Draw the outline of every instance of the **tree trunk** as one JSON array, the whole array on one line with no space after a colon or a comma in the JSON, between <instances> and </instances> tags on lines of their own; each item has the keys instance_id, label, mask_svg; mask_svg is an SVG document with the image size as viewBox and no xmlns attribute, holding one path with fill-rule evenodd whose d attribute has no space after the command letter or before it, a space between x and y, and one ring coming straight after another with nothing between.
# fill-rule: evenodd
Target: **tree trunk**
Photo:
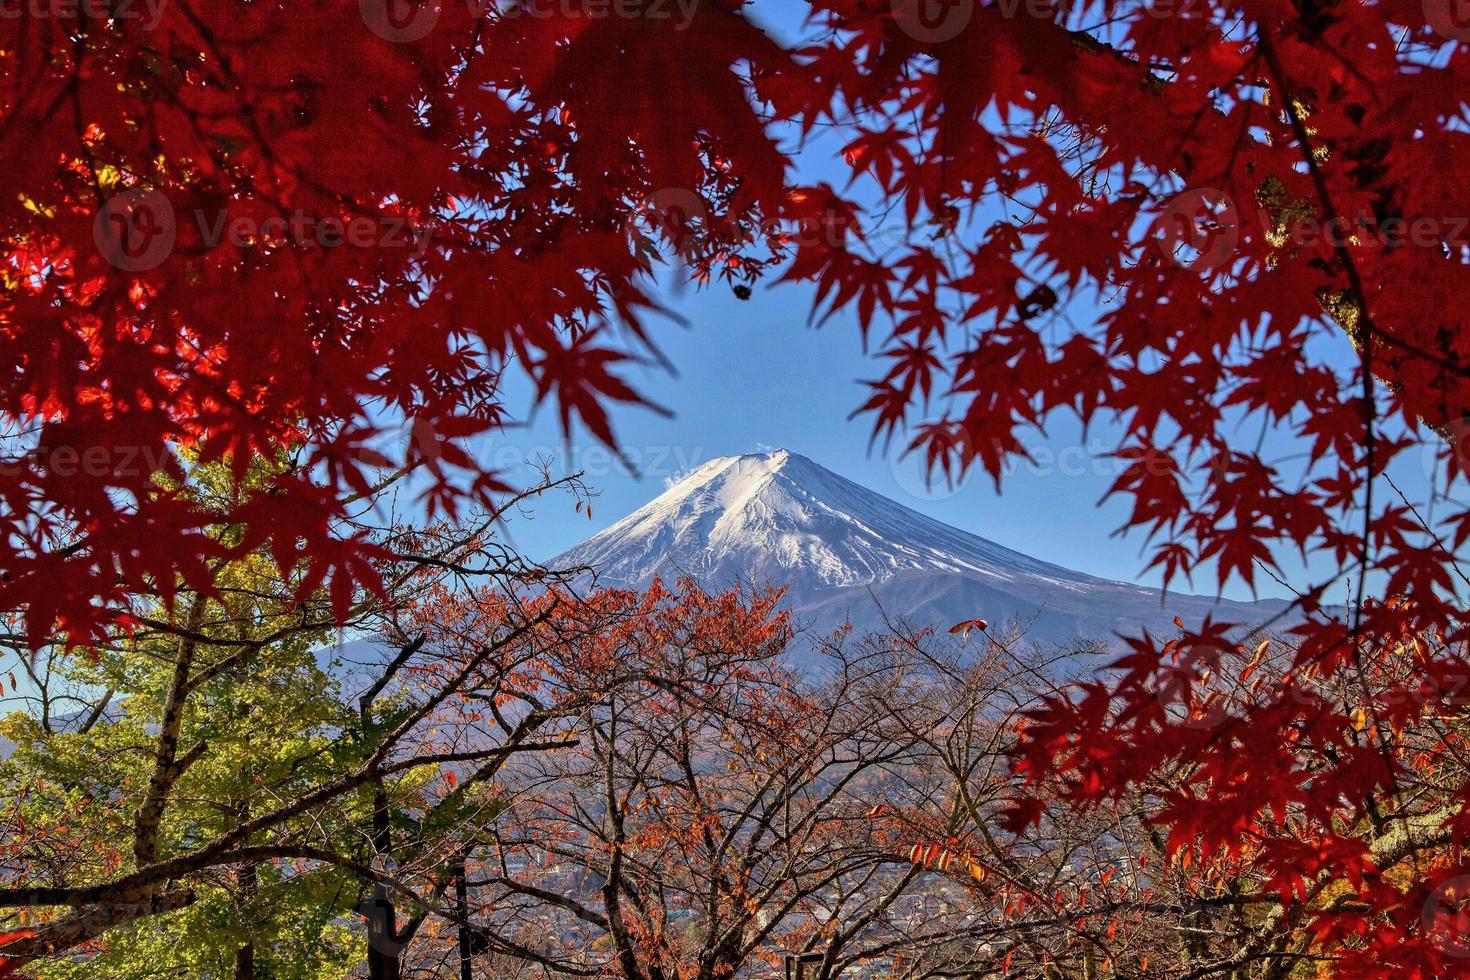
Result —
<instances>
[{"instance_id":1,"label":"tree trunk","mask_svg":"<svg viewBox=\"0 0 1470 980\"><path fill-rule=\"evenodd\" d=\"M236 952L234 964L234 980L255 980L256 974L253 942L239 948Z\"/></svg>"},{"instance_id":2,"label":"tree trunk","mask_svg":"<svg viewBox=\"0 0 1470 980\"><path fill-rule=\"evenodd\" d=\"M400 980L401 973L399 937L397 931L396 910L391 891L382 882L374 882L373 899L368 913L368 960L369 980ZM373 831L373 843L378 855L386 857L392 853L392 837L389 819L387 795L379 778L374 788Z\"/></svg>"},{"instance_id":3,"label":"tree trunk","mask_svg":"<svg viewBox=\"0 0 1470 980\"><path fill-rule=\"evenodd\" d=\"M236 950L234 965L234 980L256 980L255 948L252 942L248 942ZM245 864L239 867L238 876L241 892L247 901L255 896L258 886L257 867L253 864Z\"/></svg>"},{"instance_id":4,"label":"tree trunk","mask_svg":"<svg viewBox=\"0 0 1470 980\"><path fill-rule=\"evenodd\" d=\"M401 980L399 950L396 928L396 908L382 885L374 885L374 899L362 909L367 918L368 925L367 938L368 945L367 956L369 980Z\"/></svg>"},{"instance_id":5,"label":"tree trunk","mask_svg":"<svg viewBox=\"0 0 1470 980\"><path fill-rule=\"evenodd\" d=\"M462 921L458 931L458 941L460 961L459 975L461 980L473 980L472 973L473 947L471 929L467 926L469 911L465 861L461 860L455 870L455 886L457 911Z\"/></svg>"}]
</instances>

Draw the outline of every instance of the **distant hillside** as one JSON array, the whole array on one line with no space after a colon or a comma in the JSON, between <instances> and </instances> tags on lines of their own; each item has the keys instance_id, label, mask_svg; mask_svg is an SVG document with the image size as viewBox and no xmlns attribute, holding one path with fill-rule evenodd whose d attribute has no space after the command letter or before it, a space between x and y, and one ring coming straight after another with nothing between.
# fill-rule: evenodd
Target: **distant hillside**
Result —
<instances>
[{"instance_id":1,"label":"distant hillside","mask_svg":"<svg viewBox=\"0 0 1470 980\"><path fill-rule=\"evenodd\" d=\"M1017 618L1031 623L1030 638L1048 642L1110 638L1119 632L1172 631L1174 616L1194 624L1209 615L1218 620L1255 624L1273 619L1287 606L1282 600L1242 603L1170 592L1100 578L1044 562L934 520L856 484L799 455L783 451L712 459L626 518L548 563L552 568L593 567L603 584L641 588L657 576L692 575L707 587L722 587L738 581L788 584L790 605L801 621L823 629L849 618L860 630L881 626L880 611L943 627L976 616L995 622Z\"/></svg>"}]
</instances>

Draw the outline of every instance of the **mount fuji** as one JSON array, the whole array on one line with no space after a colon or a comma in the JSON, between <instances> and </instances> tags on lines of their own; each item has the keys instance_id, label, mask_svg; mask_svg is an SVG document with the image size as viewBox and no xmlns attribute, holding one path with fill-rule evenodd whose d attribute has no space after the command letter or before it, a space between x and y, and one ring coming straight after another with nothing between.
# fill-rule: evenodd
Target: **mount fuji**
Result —
<instances>
[{"instance_id":1,"label":"mount fuji","mask_svg":"<svg viewBox=\"0 0 1470 980\"><path fill-rule=\"evenodd\" d=\"M1027 639L1045 642L1111 641L1119 634L1172 632L1175 616L1193 625L1206 617L1246 624L1266 622L1287 606L1280 600L1244 603L1170 592L1099 578L1036 559L928 517L854 483L797 454L779 451L713 459L681 478L648 504L547 564L555 569L591 568L600 585L639 588L659 577L691 576L710 589L741 582L787 586L786 601L800 623L824 630L848 620L859 630L880 628L885 615L943 628L977 616L993 623L1015 620L1027 625Z\"/></svg>"}]
</instances>

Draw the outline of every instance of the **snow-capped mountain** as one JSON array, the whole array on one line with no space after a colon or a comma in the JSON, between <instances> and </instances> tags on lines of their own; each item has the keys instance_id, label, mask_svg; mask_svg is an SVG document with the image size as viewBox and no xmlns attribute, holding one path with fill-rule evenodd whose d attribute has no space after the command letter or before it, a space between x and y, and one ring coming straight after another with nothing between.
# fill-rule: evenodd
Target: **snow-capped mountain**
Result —
<instances>
[{"instance_id":1,"label":"snow-capped mountain","mask_svg":"<svg viewBox=\"0 0 1470 980\"><path fill-rule=\"evenodd\" d=\"M928 517L858 485L797 454L782 450L714 459L688 474L648 504L547 564L556 568L590 567L603 585L642 587L658 576L670 579L687 573L711 588L738 582L789 585L788 601L800 621L825 629L848 618L859 628L877 627L886 614L941 627L978 616L995 623L1014 618L1031 624L1028 636L1042 641L1104 640L1145 627L1167 631L1176 615L1191 623L1207 616L1246 624L1266 621L1283 608L1280 602L1238 603L1172 593L1099 578L1033 558Z\"/></svg>"}]
</instances>

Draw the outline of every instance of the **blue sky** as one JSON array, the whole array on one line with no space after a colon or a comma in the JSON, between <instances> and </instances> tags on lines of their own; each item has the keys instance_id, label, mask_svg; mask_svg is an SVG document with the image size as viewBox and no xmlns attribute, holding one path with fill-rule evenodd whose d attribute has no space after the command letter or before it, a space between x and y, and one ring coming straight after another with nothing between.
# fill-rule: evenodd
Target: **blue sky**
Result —
<instances>
[{"instance_id":1,"label":"blue sky","mask_svg":"<svg viewBox=\"0 0 1470 980\"><path fill-rule=\"evenodd\" d=\"M634 372L630 378L645 396L673 412L672 418L636 408L617 409L614 421L620 444L643 472L634 475L582 431L566 447L554 411L543 411L526 429L513 431L479 447L478 457L494 466L542 455L555 458L560 469L582 469L599 493L591 520L564 513L554 499L537 506L532 520L515 520L507 529L529 557L547 559L615 521L662 491L666 481L713 457L787 447L907 506L1032 555L1095 574L1132 580L1143 566L1139 542L1108 537L1127 516L1124 500L1097 506L1112 478L1104 433L1085 442L1076 426L1060 426L1049 440L1034 440L1042 466L1019 466L1007 476L998 495L988 475L974 472L960 486L927 485L916 459L901 460L901 447L869 446L871 421L847 418L866 396L859 380L874 376L880 366L863 352L857 325L836 317L819 330L807 326L809 291L790 285L757 287L750 301L739 301L723 286L668 295L667 301L691 322L688 328L670 323L654 330L662 351L678 370L677 377L652 367Z\"/></svg>"},{"instance_id":2,"label":"blue sky","mask_svg":"<svg viewBox=\"0 0 1470 980\"><path fill-rule=\"evenodd\" d=\"M920 512L1035 557L1102 577L1158 585L1159 577L1145 575L1147 544L1141 531L1118 535L1131 506L1127 497L1104 498L1118 465L1107 456L1116 441L1104 425L1084 434L1074 419L1057 417L1046 434L1022 435L1036 462L1015 464L997 489L987 474L973 471L958 487L927 483L916 458L903 459L902 444L870 446L871 418L848 418L867 395L861 381L881 373L879 361L864 352L856 321L837 315L819 329L807 325L812 291L801 284L757 285L749 301L738 300L725 285L664 291L664 303L689 323L650 322L653 337L677 374L650 365L626 376L645 397L669 410L670 416L634 407L614 408L613 420L619 443L638 468L634 473L583 430L565 442L555 410L548 404L526 424L476 447L481 463L512 472L520 459L553 458L558 472L581 470L597 493L590 522L561 498L548 498L505 528L515 544L532 559L548 560L646 503L684 472L718 456L787 448ZM1392 467L1395 481L1422 507L1428 490L1424 458L1411 452ZM1325 580L1335 572L1319 558L1306 565L1294 553L1277 556L1293 586ZM1291 473L1296 448L1287 437L1269 432L1262 439L1263 454ZM1213 567L1197 569L1192 586L1177 580L1171 587L1209 595L1220 589ZM1257 581L1257 597L1289 597L1289 592L1264 576ZM1250 599L1252 592L1237 578L1223 590L1227 598ZM513 413L530 408L527 388L509 400ZM1256 442L1255 429L1236 434L1245 446ZM1068 310L1074 322L1087 308L1083 303Z\"/></svg>"},{"instance_id":3,"label":"blue sky","mask_svg":"<svg viewBox=\"0 0 1470 980\"><path fill-rule=\"evenodd\" d=\"M478 458L501 470L530 455L556 458L559 471L582 470L598 493L591 521L550 500L506 529L527 556L545 561L612 523L660 493L669 480L713 457L785 447L918 511L1044 560L1107 578L1158 584L1158 576L1145 576L1147 544L1141 533L1118 535L1130 507L1125 497L1102 500L1118 468L1106 455L1116 442L1105 427L1084 435L1075 420L1057 418L1046 433L1023 436L1037 462L1013 467L998 492L986 473L972 473L959 487L928 486L916 459L900 460L902 447L870 446L871 418L847 418L867 395L860 381L881 374L881 364L864 352L855 319L836 315L819 330L808 325L812 291L798 284L757 285L749 301L736 299L727 286L667 288L678 277L671 276L661 299L688 324L651 322L654 339L678 374L654 367L631 372L629 378L646 397L674 413L669 417L637 409L618 410L613 420L621 445L641 472L622 467L584 431L564 442L554 409L479 449ZM838 141L821 129L795 153L801 182L828 181L841 191L849 178ZM750 8L756 20L787 41L802 30L794 5L761 1ZM1306 565L1295 555L1277 556L1292 585L1321 582L1337 572L1318 559ZM1416 502L1423 503L1428 488L1423 461L1417 456L1393 467L1394 477ZM1263 455L1290 470L1298 448L1278 433L1261 433ZM1172 587L1213 594L1220 588L1213 568L1197 569L1192 585L1177 580ZM1084 298L1067 302L1067 319L1084 330L1097 312ZM1323 355L1350 371L1354 361L1351 349L1330 337ZM1289 591L1261 576L1256 595L1285 597ZM1251 591L1237 579L1222 590L1230 598L1249 599ZM849 192L859 200L873 200L860 186ZM529 405L528 391L520 404L511 399L512 412ZM1257 442L1254 431L1238 435L1247 444Z\"/></svg>"},{"instance_id":4,"label":"blue sky","mask_svg":"<svg viewBox=\"0 0 1470 980\"><path fill-rule=\"evenodd\" d=\"M738 300L725 285L675 288L678 276L668 277L662 301L690 324L653 323L655 340L678 374L652 367L629 375L644 397L672 411L672 418L635 408L616 412L614 422L621 447L640 465L638 475L619 465L584 430L565 445L554 411L546 410L528 426L479 448L479 459L504 466L528 456L553 456L563 470L583 470L599 493L591 519L560 513L551 501L538 507L533 520L517 520L507 529L530 558L548 559L619 519L661 492L667 480L713 457L785 447L916 510L1032 555L1093 574L1133 581L1146 564L1139 540L1108 537L1126 519L1127 503L1119 498L1098 506L1113 478L1105 432L1085 438L1076 424L1057 424L1047 438L1030 440L1040 465L1016 467L997 494L988 474L971 473L960 486L929 485L916 459L901 460L902 445L870 447L871 419L847 417L867 396L860 381L882 373L879 363L864 352L856 320L837 315L819 329L808 326L812 292L801 284L757 285L749 301ZM819 130L797 152L802 181L826 180L841 190L850 173L840 160L841 143ZM758 22L787 41L802 31L793 4L761 3L753 9ZM1215 591L1212 577L1199 583L1200 591Z\"/></svg>"},{"instance_id":5,"label":"blue sky","mask_svg":"<svg viewBox=\"0 0 1470 980\"><path fill-rule=\"evenodd\" d=\"M854 321L836 316L819 330L807 325L811 291L800 285L758 285L749 301L740 301L724 286L666 291L665 302L689 322L687 327L671 322L652 324L655 340L678 374L651 366L633 371L628 377L646 397L670 410L671 417L638 408L616 408L613 418L619 442L640 471L632 472L582 430L567 445L554 410L547 406L525 426L482 443L475 454L484 464L504 469L529 456L555 459L557 471L582 470L597 493L592 520L573 513L562 497L547 499L505 528L516 545L531 558L545 561L616 521L660 493L670 479L714 457L779 448L791 449L908 507L1036 557L1099 576L1157 584L1157 578L1141 575L1148 562L1142 534L1116 535L1129 510L1125 497L1101 501L1115 475L1108 430L1099 427L1085 436L1074 421L1058 418L1046 436L1025 437L1037 463L1019 464L1004 476L999 493L986 473L973 472L959 486L927 485L917 459L902 459L902 445L870 447L871 419L847 417L866 397L860 379L873 377L881 366L865 353ZM1213 594L1219 586L1211 569L1203 569L1189 591ZM1284 596L1284 590L1268 580L1258 584L1260 596ZM1224 591L1231 598L1250 598L1250 591L1237 580ZM512 397L512 410L529 407L529 391L518 405ZM1283 562L1289 571L1301 568L1289 555Z\"/></svg>"},{"instance_id":6,"label":"blue sky","mask_svg":"<svg viewBox=\"0 0 1470 980\"><path fill-rule=\"evenodd\" d=\"M1075 423L1059 419L1045 437L1026 437L1039 465L1018 465L997 491L986 473L972 473L960 486L928 485L916 459L900 460L902 447L869 446L871 419L847 417L867 396L860 381L881 374L881 364L864 353L855 319L835 316L819 330L808 326L812 292L801 284L757 285L749 301L738 300L727 286L664 288L663 302L690 324L651 323L656 344L679 373L652 367L628 375L643 395L673 412L672 418L635 408L615 412L614 424L622 448L641 465L638 475L621 466L583 430L566 446L554 410L546 409L525 428L502 435L476 451L481 462L501 469L529 456L555 457L560 470L583 470L599 493L591 521L549 500L506 529L527 556L545 561L615 521L660 493L669 479L713 457L785 447L914 509L1033 556L1096 575L1138 582L1147 563L1141 535L1113 537L1129 511L1123 497L1099 504L1114 476L1106 430L1084 436ZM840 160L841 143L819 129L797 152L801 181L825 180L842 190L850 173ZM759 22L787 40L802 29L790 4L760 3L753 10ZM1218 584L1209 572L1196 579L1192 591L1214 593ZM1250 597L1238 581L1224 593L1237 599ZM529 405L528 392L519 405L512 396L510 407L515 412ZM1284 595L1270 582L1261 595Z\"/></svg>"},{"instance_id":7,"label":"blue sky","mask_svg":"<svg viewBox=\"0 0 1470 980\"><path fill-rule=\"evenodd\" d=\"M872 419L847 417L867 396L860 381L881 374L881 364L864 352L856 321L839 315L817 330L808 325L812 291L798 284L757 285L749 301L740 301L726 286L670 288L679 277L670 275L661 299L688 324L651 322L654 340L678 374L653 366L628 375L645 397L673 412L671 418L637 408L615 411L614 424L622 448L639 465L637 474L622 466L583 431L564 442L554 409L479 449L479 459L501 470L528 456L554 457L560 470L582 470L598 493L591 522L550 500L506 528L522 551L534 559L547 560L622 517L661 492L667 481L713 457L787 447L910 508L1039 558L1103 577L1158 585L1157 576L1145 576L1147 543L1140 532L1118 536L1130 506L1125 497L1102 500L1117 471L1107 454L1115 443L1105 427L1084 435L1075 420L1057 418L1046 433L1023 437L1037 462L1013 467L998 492L986 473L972 473L959 487L928 486L916 459L900 460L902 447L869 446ZM795 152L801 181L846 186L849 172L840 159L841 144L820 128ZM790 4L758 3L751 8L758 21L787 40L803 30ZM1336 570L1286 554L1278 558L1294 586L1329 579ZM1394 468L1395 479L1419 502L1427 485L1417 457ZM1266 458L1287 459L1297 451L1287 438L1267 432L1260 437ZM1176 580L1172 587L1208 594L1220 589L1213 568L1197 569L1192 586ZM1067 304L1067 319L1084 330L1097 312L1084 298ZM1256 595L1285 597L1289 592L1263 576ZM1237 579L1223 589L1228 598L1250 599L1251 591ZM1325 355L1352 367L1351 349ZM859 200L873 200L860 185L849 193ZM530 406L527 391L519 404L511 398L512 412Z\"/></svg>"}]
</instances>

